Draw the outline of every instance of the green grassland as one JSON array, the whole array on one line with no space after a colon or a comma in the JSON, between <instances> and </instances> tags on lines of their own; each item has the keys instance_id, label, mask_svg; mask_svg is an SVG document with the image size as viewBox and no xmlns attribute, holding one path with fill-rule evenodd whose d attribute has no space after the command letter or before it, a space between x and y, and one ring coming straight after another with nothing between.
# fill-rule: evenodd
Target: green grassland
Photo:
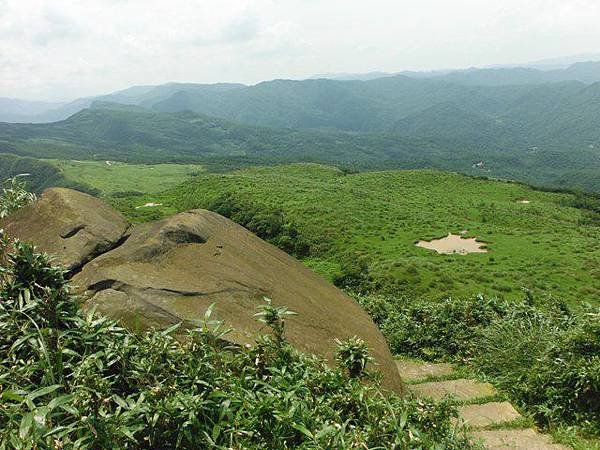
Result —
<instances>
[{"instance_id":1,"label":"green grassland","mask_svg":"<svg viewBox=\"0 0 600 450\"><path fill-rule=\"evenodd\" d=\"M225 192L267 208L279 208L311 244L311 253L304 262L330 279L340 271L340 262L350 259L364 258L374 279L393 281L393 289L414 296L435 299L470 295L481 293L506 298L523 298L523 287L539 298L552 295L574 304L585 301L597 304L600 291L600 227L585 223L585 211L568 206L573 195L542 192L517 183L484 180L430 170L398 171L345 174L338 169L312 164L297 164L268 168L251 168L224 174L202 173L191 181L163 193L116 200L115 205L133 220L145 221L186 209L207 207ZM413 245L419 240L436 238L467 229L467 236L486 242L489 252L485 254L443 255ZM161 208L134 209L147 202L163 203ZM529 204L517 203L529 199Z\"/></svg>"},{"instance_id":2,"label":"green grassland","mask_svg":"<svg viewBox=\"0 0 600 450\"><path fill-rule=\"evenodd\" d=\"M93 187L105 195L109 195L117 193L132 193L136 192L145 194L159 192L173 187L183 182L187 179L204 171L203 166L191 164L156 164L152 165L140 164L130 164L114 161L88 161L66 160L48 160L57 167L66 178L79 181Z\"/></svg>"}]
</instances>

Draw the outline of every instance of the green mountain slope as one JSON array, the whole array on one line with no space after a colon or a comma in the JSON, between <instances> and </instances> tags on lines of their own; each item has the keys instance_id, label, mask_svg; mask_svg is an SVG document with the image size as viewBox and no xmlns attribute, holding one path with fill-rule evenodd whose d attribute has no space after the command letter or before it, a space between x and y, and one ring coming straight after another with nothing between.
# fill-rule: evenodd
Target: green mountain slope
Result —
<instances>
[{"instance_id":1,"label":"green mountain slope","mask_svg":"<svg viewBox=\"0 0 600 450\"><path fill-rule=\"evenodd\" d=\"M491 150L510 149L533 146L555 151L576 152L593 145L600 147L599 83L589 85L578 82L493 86L450 83L443 78L421 79L396 76L366 81L309 80L301 81L279 80L220 92L206 91L199 93L183 90L151 106L154 110L172 112L187 110L249 124L274 127L291 127L301 129L334 129L356 132L384 132L416 136L427 139L448 139L459 145ZM456 111L448 111L449 106L459 110L459 120L455 115Z\"/></svg>"},{"instance_id":2,"label":"green mountain slope","mask_svg":"<svg viewBox=\"0 0 600 450\"><path fill-rule=\"evenodd\" d=\"M65 175L61 170L51 163L32 158L24 158L8 154L0 154L0 183L10 178L18 175L23 177L23 180L27 182L28 189L34 192L42 192L45 188L55 186L68 187L85 192L96 193L96 189L92 188L81 180L76 180Z\"/></svg>"},{"instance_id":3,"label":"green mountain slope","mask_svg":"<svg viewBox=\"0 0 600 450\"><path fill-rule=\"evenodd\" d=\"M177 113L157 113L130 106L103 104L95 108L86 109L61 122L46 124L0 124L0 151L39 157L79 159L112 159L143 162L160 161L187 161L213 157L243 157L268 159L273 162L289 160L313 160L346 163L356 163L365 166L398 161L413 164L417 167L430 161L434 155L444 153L434 144L418 139L404 139L391 135L359 135L351 133L285 130L242 125L220 119L187 112ZM422 161L418 153L429 155Z\"/></svg>"},{"instance_id":4,"label":"green mountain slope","mask_svg":"<svg viewBox=\"0 0 600 450\"><path fill-rule=\"evenodd\" d=\"M161 102L156 103L152 108L159 111L175 112L187 109L201 113L250 124L279 127L308 128L333 128L350 131L390 131L397 120L440 103L451 102L461 103L464 107L479 114L492 114L500 112L503 108L532 88L527 86L505 87L491 87L465 86L432 80L412 79L404 75L367 81L306 80L302 81L282 80L261 83L257 85L220 92L206 92L199 94L184 90Z\"/></svg>"},{"instance_id":5,"label":"green mountain slope","mask_svg":"<svg viewBox=\"0 0 600 450\"><path fill-rule=\"evenodd\" d=\"M600 145L593 144L589 137L600 129L596 124L600 115L588 116L587 110L596 110L596 101L579 100L561 106L560 110L548 112L545 118L538 119L541 126L555 118L560 121L564 110L579 108L580 118L571 125L580 133L574 145L566 150L558 144L545 145L544 135L521 134L522 124L518 114L525 114L515 106L515 115L502 119L487 115L481 116L473 112L475 102L447 103L435 106L396 123L396 133L367 133L282 129L243 125L226 120L188 112L170 113L156 113L137 106L95 102L93 107L79 112L65 121L47 124L0 124L0 152L42 158L89 160L114 160L139 163L175 162L200 163L210 168L293 162L319 162L366 170L433 168L463 172L472 175L515 179L538 185L598 190L600 183ZM569 140L566 132L555 136L556 142ZM596 84L586 89L595 94Z\"/></svg>"}]
</instances>

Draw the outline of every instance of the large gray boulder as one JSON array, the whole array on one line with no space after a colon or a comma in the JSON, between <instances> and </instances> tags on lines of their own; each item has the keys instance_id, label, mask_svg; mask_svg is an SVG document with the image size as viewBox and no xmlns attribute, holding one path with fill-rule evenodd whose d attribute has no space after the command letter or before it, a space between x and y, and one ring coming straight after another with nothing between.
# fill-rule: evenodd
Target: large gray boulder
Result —
<instances>
[{"instance_id":1,"label":"large gray boulder","mask_svg":"<svg viewBox=\"0 0 600 450\"><path fill-rule=\"evenodd\" d=\"M212 303L216 303L215 314L235 330L225 338L237 344L253 343L257 336L267 331L253 316L264 295L270 297L276 306L283 305L299 314L286 320L286 335L290 343L300 350L319 355L331 360L335 350L335 338L342 339L356 335L366 341L384 379L384 386L397 392L403 392L403 386L384 338L366 312L349 297L296 260L233 222L217 214L203 210L192 210L158 222L141 225L133 229L129 238L123 244L91 261L73 278L72 283L87 302L84 307L94 307L103 313L121 320L129 327L164 327L181 321L187 326L194 326L193 321L201 318Z\"/></svg>"},{"instance_id":2,"label":"large gray boulder","mask_svg":"<svg viewBox=\"0 0 600 450\"><path fill-rule=\"evenodd\" d=\"M101 200L87 194L64 188L52 188L46 190L37 201L26 207L20 209L0 222L0 229L4 229L8 236L35 244L39 250L54 255L57 262L70 271L76 270L93 258L109 250L118 244L128 230L128 224L125 218Z\"/></svg>"}]
</instances>

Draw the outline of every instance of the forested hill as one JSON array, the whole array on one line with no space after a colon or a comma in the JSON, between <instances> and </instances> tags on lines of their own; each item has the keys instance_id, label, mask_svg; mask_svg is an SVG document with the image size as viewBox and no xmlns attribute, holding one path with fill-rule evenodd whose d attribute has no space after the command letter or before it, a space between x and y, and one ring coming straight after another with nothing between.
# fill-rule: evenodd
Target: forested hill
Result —
<instances>
[{"instance_id":1,"label":"forested hill","mask_svg":"<svg viewBox=\"0 0 600 450\"><path fill-rule=\"evenodd\" d=\"M430 164L433 159L444 156L445 150L434 143L419 139L403 138L393 135L360 134L339 132L301 131L290 129L278 129L239 124L226 120L188 112L168 113L157 113L134 106L99 103L76 114L64 121L46 124L16 124L0 123L0 152L45 158L78 159L110 159L139 162L190 161L215 157L246 158L274 163L281 161L327 161L366 167L388 163L409 164L416 167ZM476 156L465 159L466 165Z\"/></svg>"},{"instance_id":2,"label":"forested hill","mask_svg":"<svg viewBox=\"0 0 600 450\"><path fill-rule=\"evenodd\" d=\"M359 132L385 132L417 134L425 138L449 138L460 142L476 133L485 140L476 144L495 147L524 145L570 151L591 145L600 146L600 83L565 82L536 85L504 86L470 86L428 79L420 79L398 76L373 80L367 82L323 80L291 81L281 80L222 92L206 91L199 93L181 91L151 107L155 110L173 112L188 110L250 124L275 127L334 129ZM462 118L458 124L456 113Z\"/></svg>"},{"instance_id":3,"label":"forested hill","mask_svg":"<svg viewBox=\"0 0 600 450\"><path fill-rule=\"evenodd\" d=\"M321 162L359 170L400 168L434 168L456 171L479 176L508 178L539 185L560 188L578 188L600 192L600 145L592 144L600 129L598 125L600 114L586 114L583 107L568 121L559 117L555 123L532 114L528 127L518 120L504 122L478 116L454 103L448 102L420 112L395 124L395 131L386 133L363 133L328 130L305 130L252 126L190 112L158 113L136 106L100 103L78 113L64 121L47 124L0 124L0 152L40 158L114 160L143 163L162 162L199 162L213 168L255 164L274 164L288 162ZM572 96L572 104L561 102L562 109L582 104L591 112L599 103L592 99L576 101ZM587 93L597 93L600 84L586 87ZM571 130L577 133L571 145L566 134ZM546 135L542 131L544 123L552 124ZM556 143L561 141L570 144L562 148ZM544 109L543 101L539 106L540 115Z\"/></svg>"}]
</instances>

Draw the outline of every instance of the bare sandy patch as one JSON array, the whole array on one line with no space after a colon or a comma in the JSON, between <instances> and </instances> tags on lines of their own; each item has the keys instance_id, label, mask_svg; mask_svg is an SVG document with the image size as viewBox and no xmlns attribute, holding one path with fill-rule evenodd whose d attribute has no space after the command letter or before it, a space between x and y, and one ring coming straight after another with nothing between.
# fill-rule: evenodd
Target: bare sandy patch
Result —
<instances>
[{"instance_id":1,"label":"bare sandy patch","mask_svg":"<svg viewBox=\"0 0 600 450\"><path fill-rule=\"evenodd\" d=\"M529 200L520 200L518 201L517 202L517 203L524 204L529 204L532 202Z\"/></svg>"},{"instance_id":2,"label":"bare sandy patch","mask_svg":"<svg viewBox=\"0 0 600 450\"><path fill-rule=\"evenodd\" d=\"M143 205L139 206L136 207L136 209L152 207L156 207L164 205L161 203L154 203L150 202L152 203L147 203Z\"/></svg>"},{"instance_id":3,"label":"bare sandy patch","mask_svg":"<svg viewBox=\"0 0 600 450\"><path fill-rule=\"evenodd\" d=\"M420 241L415 244L416 246L428 249L433 250L440 254L457 254L464 255L470 253L486 253L489 251L485 248L485 243L477 241L476 238L467 238L449 233L446 237L429 241Z\"/></svg>"}]
</instances>

